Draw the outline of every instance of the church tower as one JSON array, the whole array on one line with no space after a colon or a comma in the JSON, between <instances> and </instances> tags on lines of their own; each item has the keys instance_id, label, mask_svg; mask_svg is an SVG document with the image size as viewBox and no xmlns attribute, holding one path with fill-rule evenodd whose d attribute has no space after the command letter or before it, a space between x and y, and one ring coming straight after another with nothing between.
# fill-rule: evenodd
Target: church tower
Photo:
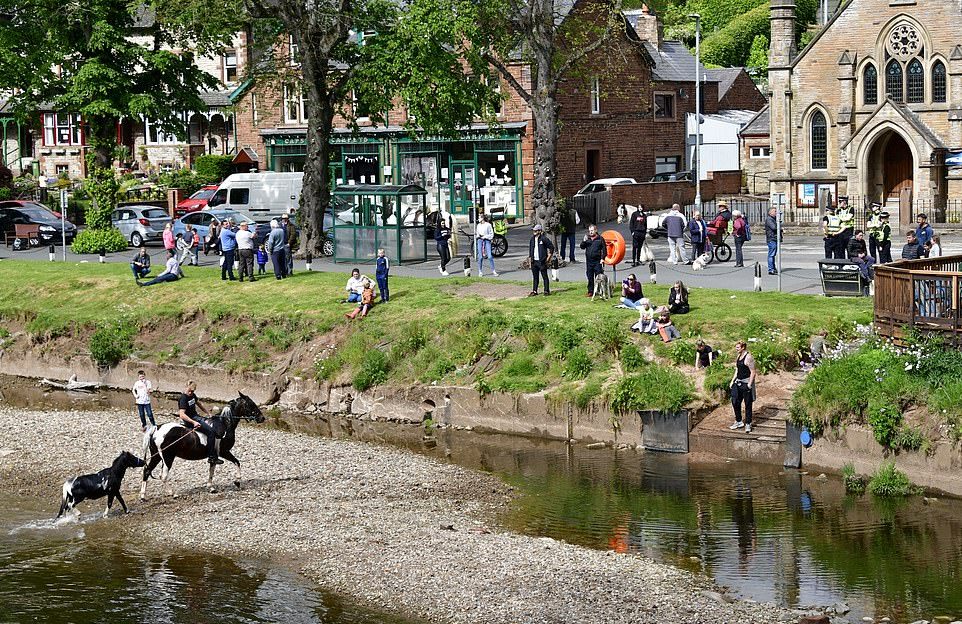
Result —
<instances>
[{"instance_id":1,"label":"church tower","mask_svg":"<svg viewBox=\"0 0 962 624\"><path fill-rule=\"evenodd\" d=\"M786 205L795 203L791 190L792 164L791 113L792 109L791 70L790 66L797 53L795 34L795 0L770 0L770 17L771 35L769 65L769 90L771 134L771 170L770 177L772 194L784 194Z\"/></svg>"}]
</instances>

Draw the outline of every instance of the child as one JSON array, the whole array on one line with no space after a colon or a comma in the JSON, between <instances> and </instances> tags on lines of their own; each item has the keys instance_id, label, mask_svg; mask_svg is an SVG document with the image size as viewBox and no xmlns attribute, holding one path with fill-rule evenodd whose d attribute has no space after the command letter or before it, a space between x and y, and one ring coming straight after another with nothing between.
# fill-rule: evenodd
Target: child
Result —
<instances>
[{"instance_id":1,"label":"child","mask_svg":"<svg viewBox=\"0 0 962 624\"><path fill-rule=\"evenodd\" d=\"M657 330L665 344L681 337L680 333L675 327L670 319L670 315L666 309L660 315L657 322Z\"/></svg>"},{"instance_id":2,"label":"child","mask_svg":"<svg viewBox=\"0 0 962 624\"><path fill-rule=\"evenodd\" d=\"M138 370L138 379L133 386L132 393L134 395L139 417L142 424L142 431L146 431L146 422L148 418L152 426L156 427L151 404L150 394L152 390L152 383L147 379L144 370Z\"/></svg>"},{"instance_id":3,"label":"child","mask_svg":"<svg viewBox=\"0 0 962 624\"><path fill-rule=\"evenodd\" d=\"M184 237L183 233L177 233L175 244L177 249L178 263L181 265L191 258L190 249L190 244Z\"/></svg>"},{"instance_id":4,"label":"child","mask_svg":"<svg viewBox=\"0 0 962 624\"><path fill-rule=\"evenodd\" d=\"M374 303L374 294L373 285L369 278L364 277L363 288L358 306L350 313L345 315L350 319L355 319L360 312L360 317L365 317Z\"/></svg>"},{"instance_id":5,"label":"child","mask_svg":"<svg viewBox=\"0 0 962 624\"><path fill-rule=\"evenodd\" d=\"M632 330L642 333L649 334L654 334L658 331L656 326L655 317L655 309L652 307L648 298L640 299L638 308L639 312L639 321L632 326Z\"/></svg>"},{"instance_id":6,"label":"child","mask_svg":"<svg viewBox=\"0 0 962 624\"><path fill-rule=\"evenodd\" d=\"M389 301L389 293L388 280L390 267L388 258L386 257L384 249L378 249L376 263L376 277L378 288L380 295L381 302L385 303Z\"/></svg>"},{"instance_id":7,"label":"child","mask_svg":"<svg viewBox=\"0 0 962 624\"><path fill-rule=\"evenodd\" d=\"M265 274L265 268L269 258L265 248L264 244L260 244L256 251L256 259L258 266L258 274L261 275Z\"/></svg>"}]
</instances>

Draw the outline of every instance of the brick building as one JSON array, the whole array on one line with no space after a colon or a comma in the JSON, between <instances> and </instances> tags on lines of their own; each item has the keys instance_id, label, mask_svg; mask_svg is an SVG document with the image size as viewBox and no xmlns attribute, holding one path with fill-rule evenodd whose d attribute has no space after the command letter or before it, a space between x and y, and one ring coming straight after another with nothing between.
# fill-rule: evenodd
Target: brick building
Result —
<instances>
[{"instance_id":1,"label":"brick building","mask_svg":"<svg viewBox=\"0 0 962 624\"><path fill-rule=\"evenodd\" d=\"M923 209L938 218L949 198L962 198L962 172L946 168L946 156L962 147L962 11L957 3L944 0L852 0L844 4L800 54L795 49L795 0L771 0L771 43L769 77L771 96L771 192L774 199L794 208L811 207L813 215L821 205L834 204L840 194L857 203L880 201L893 216L893 222L907 223L915 210Z\"/></svg>"},{"instance_id":2,"label":"brick building","mask_svg":"<svg viewBox=\"0 0 962 624\"><path fill-rule=\"evenodd\" d=\"M771 156L770 123L769 108L766 104L739 132L741 156L741 167L748 193L766 195L770 190Z\"/></svg>"}]
</instances>

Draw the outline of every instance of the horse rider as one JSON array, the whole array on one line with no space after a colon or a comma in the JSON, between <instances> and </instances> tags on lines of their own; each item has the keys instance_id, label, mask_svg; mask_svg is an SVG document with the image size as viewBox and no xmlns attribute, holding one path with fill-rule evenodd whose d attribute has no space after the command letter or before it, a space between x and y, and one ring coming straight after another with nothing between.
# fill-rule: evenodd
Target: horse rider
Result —
<instances>
[{"instance_id":1,"label":"horse rider","mask_svg":"<svg viewBox=\"0 0 962 624\"><path fill-rule=\"evenodd\" d=\"M196 381L189 380L184 393L181 394L178 400L179 418L194 429L199 429L207 435L208 441L207 447L208 453L208 462L212 465L223 464L223 460L218 458L218 451L216 440L223 437L223 433L218 433L210 420L211 414L195 395ZM200 417L197 411L198 407L205 414L206 418Z\"/></svg>"}]
</instances>

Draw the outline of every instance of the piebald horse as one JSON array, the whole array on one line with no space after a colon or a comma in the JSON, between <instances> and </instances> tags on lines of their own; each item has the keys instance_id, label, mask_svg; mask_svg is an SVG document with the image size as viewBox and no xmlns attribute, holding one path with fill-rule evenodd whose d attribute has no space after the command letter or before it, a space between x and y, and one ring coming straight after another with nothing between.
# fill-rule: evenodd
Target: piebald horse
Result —
<instances>
[{"instance_id":1,"label":"piebald horse","mask_svg":"<svg viewBox=\"0 0 962 624\"><path fill-rule=\"evenodd\" d=\"M191 461L208 459L207 444L215 441L208 440L206 435L179 422L171 422L158 427L150 427L145 434L143 445L146 454L140 498L146 501L146 489L152 470L163 460L163 466L161 478L165 492L169 495L173 495L173 490L168 481L172 464L175 458L179 458ZM239 421L244 420L262 423L265 419L255 402L239 391L239 397L229 402L218 415L211 418L215 429L226 431L219 445L219 456L235 465L236 469L234 484L239 490L241 486L240 462L231 452L235 442L235 431ZM216 491L213 485L214 464L209 465L208 487L211 492Z\"/></svg>"}]
</instances>

